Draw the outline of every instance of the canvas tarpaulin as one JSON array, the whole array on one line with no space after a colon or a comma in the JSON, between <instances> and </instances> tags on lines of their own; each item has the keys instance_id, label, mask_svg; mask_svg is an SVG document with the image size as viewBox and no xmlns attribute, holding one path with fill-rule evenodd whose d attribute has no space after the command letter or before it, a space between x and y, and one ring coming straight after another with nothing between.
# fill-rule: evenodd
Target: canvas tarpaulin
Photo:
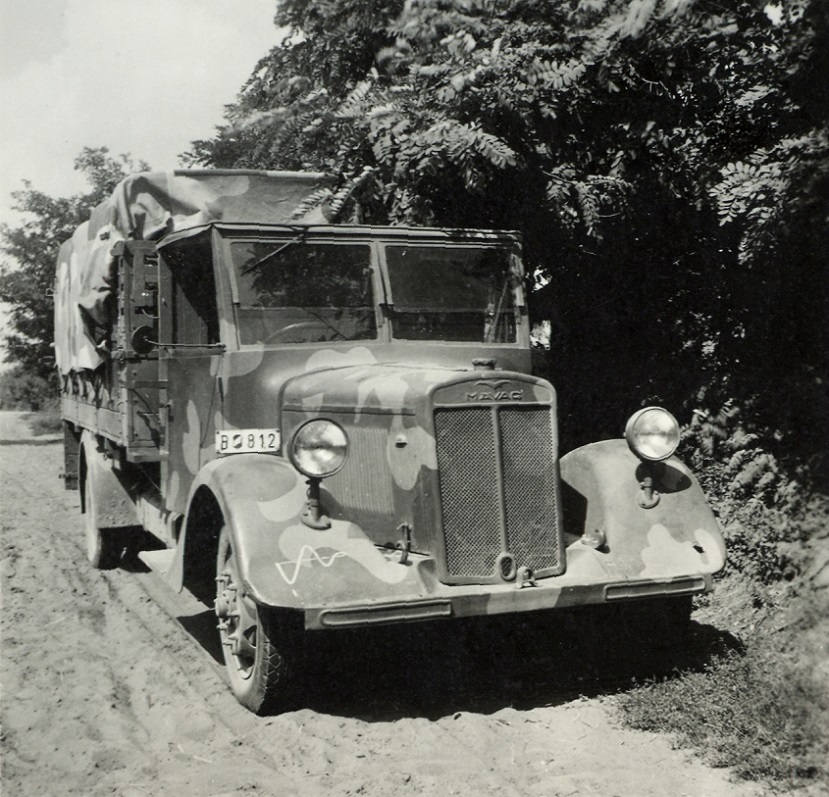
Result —
<instances>
[{"instance_id":1,"label":"canvas tarpaulin","mask_svg":"<svg viewBox=\"0 0 829 797\"><path fill-rule=\"evenodd\" d=\"M107 336L112 314L113 259L111 249L120 240L157 240L169 233L219 221L259 224L297 223L292 217L299 204L314 191L328 183L326 175L311 173L212 170L143 173L130 176L118 184L110 197L93 209L89 220L77 228L72 238L61 246L57 265L55 289L55 351L58 368L63 375L81 369L95 369L107 359L101 344Z\"/></svg>"}]
</instances>

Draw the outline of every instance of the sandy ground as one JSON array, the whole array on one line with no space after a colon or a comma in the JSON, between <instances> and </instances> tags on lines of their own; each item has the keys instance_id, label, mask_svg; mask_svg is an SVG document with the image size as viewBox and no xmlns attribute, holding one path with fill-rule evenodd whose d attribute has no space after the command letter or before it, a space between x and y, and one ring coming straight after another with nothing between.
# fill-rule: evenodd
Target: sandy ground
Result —
<instances>
[{"instance_id":1,"label":"sandy ground","mask_svg":"<svg viewBox=\"0 0 829 797\"><path fill-rule=\"evenodd\" d=\"M136 562L118 570L96 572L84 560L78 492L64 491L58 476L62 454L57 438L32 438L20 413L0 413L0 471L2 495L2 793L8 797L35 795L207 796L232 795L466 795L477 797L600 795L611 797L749 796L761 793L755 786L730 782L727 771L709 769L683 751L672 749L671 738L621 729L614 711L615 693L654 667L651 658L603 656L584 647L578 619L563 624L555 617L528 624L498 623L378 629L319 640L304 709L279 716L256 718L237 704L225 684L210 611L188 594L175 595ZM692 648L682 654L698 660L721 641L718 630L695 623Z\"/></svg>"}]
</instances>

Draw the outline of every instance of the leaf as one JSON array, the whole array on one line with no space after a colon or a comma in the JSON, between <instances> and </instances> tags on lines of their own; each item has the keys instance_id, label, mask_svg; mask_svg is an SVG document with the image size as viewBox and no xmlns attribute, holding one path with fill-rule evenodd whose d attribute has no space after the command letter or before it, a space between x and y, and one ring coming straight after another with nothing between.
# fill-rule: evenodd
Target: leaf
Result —
<instances>
[{"instance_id":1,"label":"leaf","mask_svg":"<svg viewBox=\"0 0 829 797\"><path fill-rule=\"evenodd\" d=\"M478 150L491 162L499 168L503 168L507 166L515 166L517 163L516 153L500 139L495 136L481 131L477 131L474 138L475 144Z\"/></svg>"},{"instance_id":2,"label":"leaf","mask_svg":"<svg viewBox=\"0 0 829 797\"><path fill-rule=\"evenodd\" d=\"M355 119L365 115L366 107L366 99L374 84L372 80L364 80L359 82L335 111L334 116L339 119Z\"/></svg>"},{"instance_id":3,"label":"leaf","mask_svg":"<svg viewBox=\"0 0 829 797\"><path fill-rule=\"evenodd\" d=\"M299 219L306 215L316 207L320 206L324 202L331 199L332 195L331 188L325 188L317 189L302 200L293 212L291 216L292 219Z\"/></svg>"},{"instance_id":4,"label":"leaf","mask_svg":"<svg viewBox=\"0 0 829 797\"><path fill-rule=\"evenodd\" d=\"M551 62L535 59L526 71L526 78L530 84L541 84L557 90L562 90L576 83L585 73L587 67L582 61L575 59L563 63Z\"/></svg>"}]
</instances>

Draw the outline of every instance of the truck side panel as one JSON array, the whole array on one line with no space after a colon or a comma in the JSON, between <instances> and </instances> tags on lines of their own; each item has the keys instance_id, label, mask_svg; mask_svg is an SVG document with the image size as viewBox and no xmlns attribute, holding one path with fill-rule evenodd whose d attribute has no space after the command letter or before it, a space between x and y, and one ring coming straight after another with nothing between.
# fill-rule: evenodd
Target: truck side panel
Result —
<instances>
[{"instance_id":1,"label":"truck side panel","mask_svg":"<svg viewBox=\"0 0 829 797\"><path fill-rule=\"evenodd\" d=\"M114 250L112 278L117 299L112 309L107 328L99 333L99 349L110 352L103 363L94 369L80 369L62 375L61 400L63 418L74 425L102 436L125 449L129 462L151 462L160 460L161 433L159 409L158 353L153 349L147 352L136 351L136 329L142 328L152 340L156 334L152 306L154 302L153 292L157 283L157 267L153 258L154 245L143 242L119 243Z\"/></svg>"}]
</instances>

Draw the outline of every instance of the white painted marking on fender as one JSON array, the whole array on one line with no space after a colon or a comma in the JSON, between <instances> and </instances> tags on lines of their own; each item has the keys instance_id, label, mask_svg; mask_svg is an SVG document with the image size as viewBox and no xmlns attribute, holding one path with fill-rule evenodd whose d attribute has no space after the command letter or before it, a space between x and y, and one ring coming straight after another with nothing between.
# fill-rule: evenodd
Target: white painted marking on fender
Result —
<instances>
[{"instance_id":1,"label":"white painted marking on fender","mask_svg":"<svg viewBox=\"0 0 829 797\"><path fill-rule=\"evenodd\" d=\"M291 560L284 562L275 562L274 564L287 584L291 586L295 585L299 575L302 565L306 563L311 564L315 560L324 567L331 567L336 559L350 555L342 551L335 552L327 560L318 554L316 550L312 547L307 545L303 545L296 560ZM289 576L282 565L294 565L293 573Z\"/></svg>"}]
</instances>

